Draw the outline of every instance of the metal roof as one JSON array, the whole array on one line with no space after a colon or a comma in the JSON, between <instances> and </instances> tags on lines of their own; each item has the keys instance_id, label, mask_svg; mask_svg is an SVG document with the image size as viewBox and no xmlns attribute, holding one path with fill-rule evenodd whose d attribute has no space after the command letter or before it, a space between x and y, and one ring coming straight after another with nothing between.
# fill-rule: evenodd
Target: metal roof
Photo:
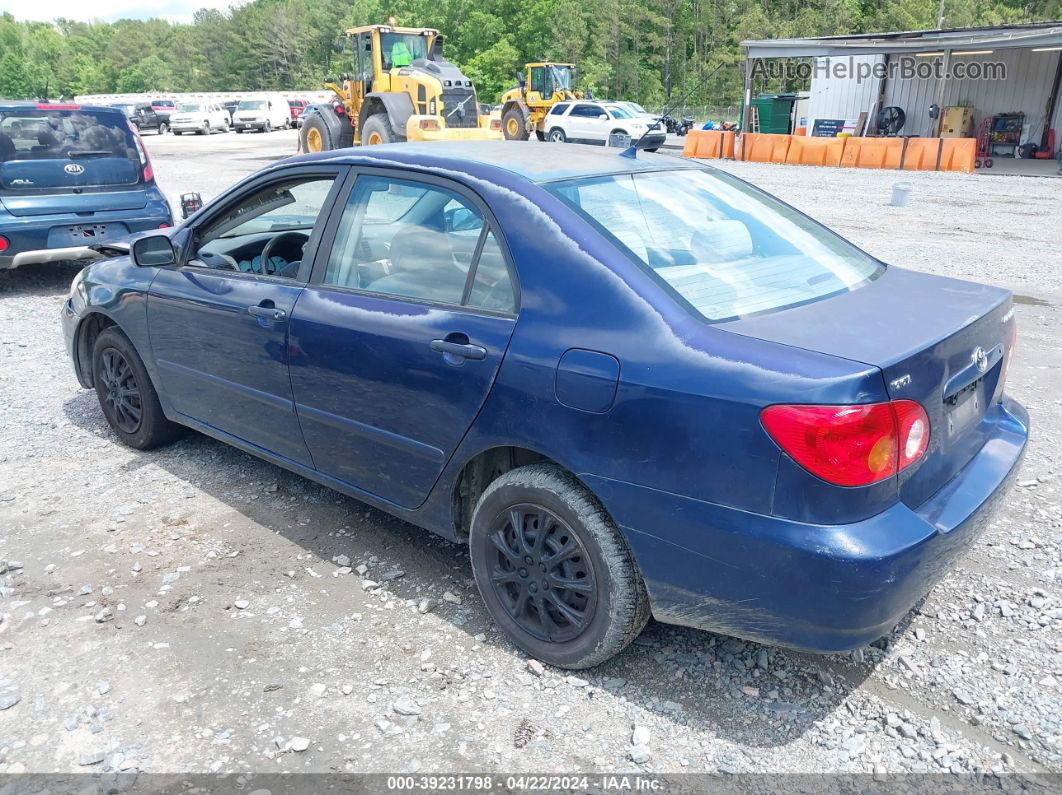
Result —
<instances>
[{"instance_id":1,"label":"metal roof","mask_svg":"<svg viewBox=\"0 0 1062 795\"><path fill-rule=\"evenodd\" d=\"M1062 47L1062 21L1001 26L894 32L792 39L750 40L741 42L749 58L818 57L823 56L934 52L949 49L954 51L1020 48L1039 48Z\"/></svg>"}]
</instances>

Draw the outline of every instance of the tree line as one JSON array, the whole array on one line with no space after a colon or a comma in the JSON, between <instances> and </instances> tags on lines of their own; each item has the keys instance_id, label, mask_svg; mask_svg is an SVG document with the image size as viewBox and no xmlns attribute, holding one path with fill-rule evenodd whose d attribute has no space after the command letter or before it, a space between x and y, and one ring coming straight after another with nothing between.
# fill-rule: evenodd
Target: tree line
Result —
<instances>
[{"instance_id":1,"label":"tree line","mask_svg":"<svg viewBox=\"0 0 1062 795\"><path fill-rule=\"evenodd\" d=\"M551 59L580 65L578 84L599 96L632 99L651 107L668 106L695 88L686 105L732 105L740 100L743 78L741 40L936 28L939 0L551 0L356 0L340 3L323 0L254 0L226 11L200 10L189 25L159 19L82 22L59 19L51 23L18 21L9 12L0 16L0 98L58 98L95 93L281 90L319 90L326 74L344 70L343 64L332 62L332 44L342 29L394 19L402 26L437 28L447 36L446 55L475 80L482 101L493 101L515 82L515 73L524 62ZM945 27L956 27L1050 20L1062 16L1061 0L945 0ZM763 85L756 88L799 88Z\"/></svg>"}]
</instances>

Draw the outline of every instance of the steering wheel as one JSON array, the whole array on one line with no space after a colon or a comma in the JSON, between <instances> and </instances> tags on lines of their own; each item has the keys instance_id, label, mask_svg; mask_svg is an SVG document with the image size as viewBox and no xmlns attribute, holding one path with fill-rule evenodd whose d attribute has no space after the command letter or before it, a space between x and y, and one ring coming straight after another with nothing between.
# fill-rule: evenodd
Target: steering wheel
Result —
<instances>
[{"instance_id":1,"label":"steering wheel","mask_svg":"<svg viewBox=\"0 0 1062 795\"><path fill-rule=\"evenodd\" d=\"M266 244L261 254L260 265L262 275L270 273L269 269L271 256L274 249L282 240L299 238L304 246L309 241L309 235L303 232L295 231L286 231L278 234L270 239Z\"/></svg>"}]
</instances>

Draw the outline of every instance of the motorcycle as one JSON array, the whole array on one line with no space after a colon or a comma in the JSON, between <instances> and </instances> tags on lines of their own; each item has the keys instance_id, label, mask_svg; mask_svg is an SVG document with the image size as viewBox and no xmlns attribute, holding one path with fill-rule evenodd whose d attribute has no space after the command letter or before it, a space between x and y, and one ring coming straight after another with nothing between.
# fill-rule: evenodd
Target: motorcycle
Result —
<instances>
[{"instance_id":1,"label":"motorcycle","mask_svg":"<svg viewBox=\"0 0 1062 795\"><path fill-rule=\"evenodd\" d=\"M666 114L660 120L669 134L675 134L681 136L685 136L694 124L694 118L687 116L683 116L680 121L671 116Z\"/></svg>"}]
</instances>

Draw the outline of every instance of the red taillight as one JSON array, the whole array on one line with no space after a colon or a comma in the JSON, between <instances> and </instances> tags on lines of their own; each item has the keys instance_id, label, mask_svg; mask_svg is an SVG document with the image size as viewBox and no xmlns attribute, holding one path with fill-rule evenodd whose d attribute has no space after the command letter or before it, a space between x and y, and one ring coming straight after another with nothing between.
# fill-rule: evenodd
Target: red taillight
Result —
<instances>
[{"instance_id":1,"label":"red taillight","mask_svg":"<svg viewBox=\"0 0 1062 795\"><path fill-rule=\"evenodd\" d=\"M341 116L345 115L345 108L342 104L334 103L334 110L337 115Z\"/></svg>"},{"instance_id":2,"label":"red taillight","mask_svg":"<svg viewBox=\"0 0 1062 795\"><path fill-rule=\"evenodd\" d=\"M0 235L0 254L1 254L8 249L10 244L8 239L2 235Z\"/></svg>"},{"instance_id":3,"label":"red taillight","mask_svg":"<svg viewBox=\"0 0 1062 795\"><path fill-rule=\"evenodd\" d=\"M170 224L164 222L159 224L158 228L161 229L166 229L170 227Z\"/></svg>"},{"instance_id":4,"label":"red taillight","mask_svg":"<svg viewBox=\"0 0 1062 795\"><path fill-rule=\"evenodd\" d=\"M778 405L766 407L761 413L761 420L769 435L799 464L813 474L833 484L844 486L864 486L886 479L914 463L924 454L929 442L929 419L921 406L913 401L898 400L885 403L850 405Z\"/></svg>"},{"instance_id":5,"label":"red taillight","mask_svg":"<svg viewBox=\"0 0 1062 795\"><path fill-rule=\"evenodd\" d=\"M143 182L149 182L153 180L153 170L148 153L142 142L137 128L130 122L128 126L133 135L140 162L143 168Z\"/></svg>"}]
</instances>

